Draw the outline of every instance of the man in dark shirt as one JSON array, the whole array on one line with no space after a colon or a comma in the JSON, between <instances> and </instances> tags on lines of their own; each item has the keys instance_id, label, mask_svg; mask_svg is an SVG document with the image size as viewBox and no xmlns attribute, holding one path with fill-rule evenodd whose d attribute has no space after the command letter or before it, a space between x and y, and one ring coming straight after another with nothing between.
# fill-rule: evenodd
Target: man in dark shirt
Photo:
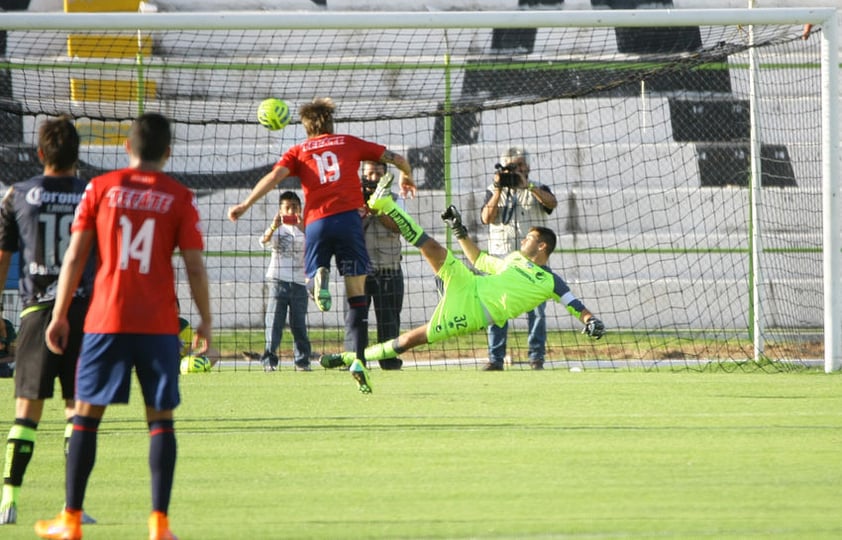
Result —
<instances>
[{"instance_id":1,"label":"man in dark shirt","mask_svg":"<svg viewBox=\"0 0 842 540\"><path fill-rule=\"evenodd\" d=\"M43 174L17 183L8 189L0 204L0 283L5 282L14 252L20 252L19 282L22 310L16 353L15 386L16 407L14 423L9 432L6 446L2 498L0 502L0 525L16 523L18 498L25 471L32 456L38 424L41 418L45 399L53 397L55 378L59 379L65 404L65 455L72 426L71 421L74 408L75 372L82 332L82 327L93 283L93 268L90 263L75 294L71 309L72 332L67 349L60 356L53 353L45 346L44 333L51 318L58 276L70 236L70 227L76 207L84 192L86 183L76 176L79 147L79 136L70 118L62 116L44 122L39 129L38 155L44 166ZM86 522L94 522L88 516Z\"/></svg>"}]
</instances>

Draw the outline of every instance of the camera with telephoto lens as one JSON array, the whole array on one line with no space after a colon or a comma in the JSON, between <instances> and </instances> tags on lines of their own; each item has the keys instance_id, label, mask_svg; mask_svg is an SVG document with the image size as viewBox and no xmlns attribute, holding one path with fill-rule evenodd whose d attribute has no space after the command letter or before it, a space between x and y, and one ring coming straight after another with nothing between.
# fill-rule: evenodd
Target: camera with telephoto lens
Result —
<instances>
[{"instance_id":1,"label":"camera with telephoto lens","mask_svg":"<svg viewBox=\"0 0 842 540\"><path fill-rule=\"evenodd\" d=\"M517 188L520 183L520 178L517 171L517 165L513 164L502 165L499 163L495 163L495 168L499 178L497 185L502 188Z\"/></svg>"}]
</instances>

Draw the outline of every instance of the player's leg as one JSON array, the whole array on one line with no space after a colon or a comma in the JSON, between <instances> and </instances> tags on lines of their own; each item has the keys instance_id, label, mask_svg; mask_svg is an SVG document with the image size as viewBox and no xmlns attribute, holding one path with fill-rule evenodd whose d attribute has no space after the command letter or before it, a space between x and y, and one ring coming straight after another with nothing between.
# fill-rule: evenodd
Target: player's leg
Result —
<instances>
[{"instance_id":1,"label":"player's leg","mask_svg":"<svg viewBox=\"0 0 842 540\"><path fill-rule=\"evenodd\" d=\"M306 239L304 260L305 272L307 279L306 287L315 304L320 311L328 311L332 305L332 301L329 289L330 277L330 265L334 250L330 238L334 224L327 221L334 216L327 217L308 223L305 229L305 235Z\"/></svg>"},{"instance_id":2,"label":"player's leg","mask_svg":"<svg viewBox=\"0 0 842 540\"><path fill-rule=\"evenodd\" d=\"M75 393L77 397L75 404L72 433L67 448L65 490L65 508L55 519L38 521L35 525L35 532L43 538L82 538L83 505L88 481L94 466L97 448L98 429L108 403L127 403L131 381L131 361L120 341L112 334L82 334L78 332L81 337L75 381ZM170 344L174 367L178 370L179 338L175 336ZM64 393L71 385L63 385Z\"/></svg>"},{"instance_id":3,"label":"player's leg","mask_svg":"<svg viewBox=\"0 0 842 540\"><path fill-rule=\"evenodd\" d=\"M3 470L2 502L0 500L0 525L16 523L18 500L25 473L33 454L38 424L42 415L44 400L32 400L24 398L17 398L15 420L8 434L5 454L6 458Z\"/></svg>"},{"instance_id":4,"label":"player's leg","mask_svg":"<svg viewBox=\"0 0 842 540\"><path fill-rule=\"evenodd\" d=\"M325 218L332 226L328 237L334 248L334 255L340 275L344 277L347 305L345 320L346 350L354 352L359 360L365 363L364 350L367 343L368 321L368 300L365 290L366 279L371 267L369 256L365 243L364 232L361 219L356 211L352 211Z\"/></svg>"},{"instance_id":5,"label":"player's leg","mask_svg":"<svg viewBox=\"0 0 842 540\"><path fill-rule=\"evenodd\" d=\"M67 345L62 358L62 366L59 378L62 390L62 396L65 401L65 418L64 455L66 464L69 455L70 441L74 429L73 419L75 415L75 385L77 363L79 356L83 334L84 321L87 313L87 302L76 298L71 304L68 314L68 319L70 326L70 331ZM82 512L82 524L93 524L97 521L85 512ZM188 342L188 347L192 345Z\"/></svg>"},{"instance_id":6,"label":"player's leg","mask_svg":"<svg viewBox=\"0 0 842 540\"><path fill-rule=\"evenodd\" d=\"M73 421L73 431L70 438L67 459L65 510L82 512L88 480L94 466L98 440L98 429L107 405L113 403L128 403L132 371L132 354L137 342L127 343L124 337L116 334L85 334L82 341L77 371L76 386L77 399ZM173 369L178 370L178 337L174 336L170 352L173 358Z\"/></svg>"},{"instance_id":7,"label":"player's leg","mask_svg":"<svg viewBox=\"0 0 842 540\"><path fill-rule=\"evenodd\" d=\"M366 349L366 357L372 361L380 361L395 358L400 354L414 348L428 343L427 336L427 325L425 324L405 332L394 339L385 341L372 345Z\"/></svg>"},{"instance_id":8,"label":"player's leg","mask_svg":"<svg viewBox=\"0 0 842 540\"><path fill-rule=\"evenodd\" d=\"M165 539L174 538L169 528L168 517L168 510L170 502L176 461L176 440L174 424L174 414L172 409L160 410L147 406L146 415L149 432L149 462L151 478L152 498L152 511L148 520L150 539Z\"/></svg>"},{"instance_id":9,"label":"player's leg","mask_svg":"<svg viewBox=\"0 0 842 540\"><path fill-rule=\"evenodd\" d=\"M135 368L145 402L149 434L149 460L152 501L152 510L148 522L150 539L164 539L175 538L169 530L168 517L177 453L173 410L180 404L180 396L178 386L178 364L170 355L170 348L168 344L173 336L165 335L146 336L134 342L139 353L135 356Z\"/></svg>"},{"instance_id":10,"label":"player's leg","mask_svg":"<svg viewBox=\"0 0 842 540\"><path fill-rule=\"evenodd\" d=\"M49 323L51 311L47 309L30 311L23 316L17 339L15 382L16 409L14 422L8 433L4 453L6 457L3 470L3 486L0 501L0 525L16 523L18 501L25 474L34 452L37 431L43 410L44 400L54 396L54 380L59 376L62 365L62 357L49 351L44 340L46 328Z\"/></svg>"},{"instance_id":11,"label":"player's leg","mask_svg":"<svg viewBox=\"0 0 842 540\"><path fill-rule=\"evenodd\" d=\"M476 276L458 259L448 251L446 259L438 275L443 285L443 291L430 322L404 333L392 340L388 340L368 347L365 351L366 358L372 362L396 357L400 354L417 346L435 342L485 328L488 324L487 315L482 307L476 299ZM327 354L322 356L320 362L324 368L332 368L351 365L355 358L352 353Z\"/></svg>"},{"instance_id":12,"label":"player's leg","mask_svg":"<svg viewBox=\"0 0 842 540\"><path fill-rule=\"evenodd\" d=\"M396 358L400 354L414 347L427 343L427 325L418 327L403 334L394 339L367 347L364 352L365 357L370 361L382 361ZM357 358L357 354L353 352L345 352L334 354L325 354L321 356L320 363L324 368L333 368L343 366L348 366L349 371L357 383L360 391L365 394L372 393L372 388L370 373L364 364Z\"/></svg>"},{"instance_id":13,"label":"player's leg","mask_svg":"<svg viewBox=\"0 0 842 540\"><path fill-rule=\"evenodd\" d=\"M345 283L348 304L345 319L345 331L348 350L354 352L357 358L365 363L364 349L367 344L368 320L368 300L365 294L365 275L358 275L354 276L345 276Z\"/></svg>"},{"instance_id":14,"label":"player's leg","mask_svg":"<svg viewBox=\"0 0 842 540\"><path fill-rule=\"evenodd\" d=\"M37 521L35 525L36 534L43 538L82 539L81 527L83 514L82 507L88 479L93 468L95 458L98 427L105 410L105 406L99 406L83 401L76 401L73 428L68 451L66 469L66 490L65 507L55 519Z\"/></svg>"},{"instance_id":15,"label":"player's leg","mask_svg":"<svg viewBox=\"0 0 842 540\"><path fill-rule=\"evenodd\" d=\"M390 194L388 184L383 190L379 184L378 188L369 199L368 203L370 208L380 214L384 214L390 217L398 227L401 234L409 243L420 249L422 254L435 272L439 271L445 260L448 250L431 237L426 234L421 226L417 224L409 214L395 203Z\"/></svg>"}]
</instances>

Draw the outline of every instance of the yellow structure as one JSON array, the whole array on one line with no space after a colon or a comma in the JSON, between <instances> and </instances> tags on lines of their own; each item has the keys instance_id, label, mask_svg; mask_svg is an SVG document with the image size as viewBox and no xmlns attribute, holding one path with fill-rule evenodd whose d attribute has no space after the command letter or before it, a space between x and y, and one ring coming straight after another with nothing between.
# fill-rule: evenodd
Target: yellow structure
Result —
<instances>
[{"instance_id":1,"label":"yellow structure","mask_svg":"<svg viewBox=\"0 0 842 540\"><path fill-rule=\"evenodd\" d=\"M127 121L122 122L79 119L74 123L82 143L83 144L105 146L118 146L122 145L128 136L131 122Z\"/></svg>"},{"instance_id":2,"label":"yellow structure","mask_svg":"<svg viewBox=\"0 0 842 540\"><path fill-rule=\"evenodd\" d=\"M140 0L64 0L64 12L123 12L130 11L137 12L139 8Z\"/></svg>"},{"instance_id":3,"label":"yellow structure","mask_svg":"<svg viewBox=\"0 0 842 540\"><path fill-rule=\"evenodd\" d=\"M68 56L82 58L135 58L139 52L144 57L152 55L152 38L148 35L110 35L70 34L67 39Z\"/></svg>"},{"instance_id":4,"label":"yellow structure","mask_svg":"<svg viewBox=\"0 0 842 540\"><path fill-rule=\"evenodd\" d=\"M71 78L71 99L77 101L108 101L106 102L137 100L138 96L137 82L132 80L108 80ZM144 88L143 99L154 98L156 94L157 84L153 81L144 81Z\"/></svg>"},{"instance_id":5,"label":"yellow structure","mask_svg":"<svg viewBox=\"0 0 842 540\"><path fill-rule=\"evenodd\" d=\"M70 58L119 60L136 59L140 62L152 55L153 41L151 36L138 33L121 33L107 34L75 33L67 36L67 54ZM70 78L70 96L72 101L129 102L142 102L156 97L157 85L156 81L144 80L139 84L140 72L122 71L127 75L127 79L97 79L95 75ZM83 144L100 145L121 145L125 140L130 122L90 120L77 123ZM64 11L69 13L74 12L138 12L141 0L64 0Z\"/></svg>"}]
</instances>

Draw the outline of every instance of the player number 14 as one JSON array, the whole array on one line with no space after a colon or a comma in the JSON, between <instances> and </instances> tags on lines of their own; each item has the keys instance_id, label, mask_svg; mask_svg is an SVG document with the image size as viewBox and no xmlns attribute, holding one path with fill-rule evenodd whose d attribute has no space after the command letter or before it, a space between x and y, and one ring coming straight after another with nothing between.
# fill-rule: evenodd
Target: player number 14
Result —
<instances>
[{"instance_id":1,"label":"player number 14","mask_svg":"<svg viewBox=\"0 0 842 540\"><path fill-rule=\"evenodd\" d=\"M149 272L154 235L155 221L153 218L149 218L144 221L136 233L133 230L133 225L131 221L126 215L120 216L121 239L122 237L120 256L120 269L124 270L128 269L130 259L136 259L139 263L139 273L144 274Z\"/></svg>"}]
</instances>

